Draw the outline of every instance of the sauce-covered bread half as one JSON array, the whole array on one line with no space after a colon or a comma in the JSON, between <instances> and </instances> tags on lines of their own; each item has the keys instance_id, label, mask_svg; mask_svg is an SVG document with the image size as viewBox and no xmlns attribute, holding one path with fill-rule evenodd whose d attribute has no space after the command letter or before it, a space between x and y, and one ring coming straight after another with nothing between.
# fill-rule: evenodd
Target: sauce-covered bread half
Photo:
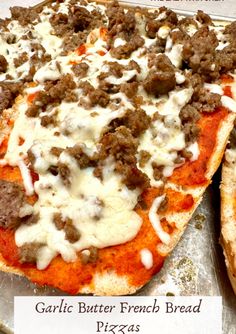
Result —
<instances>
[{"instance_id":1,"label":"sauce-covered bread half","mask_svg":"<svg viewBox=\"0 0 236 334\"><path fill-rule=\"evenodd\" d=\"M234 78L229 74L236 68L235 43L236 24L215 24L208 15L200 11L193 18L185 18L164 7L154 10L139 8L123 8L117 2L100 4L65 0L32 9L11 8L12 18L0 21L1 36L0 41L1 132L0 143L0 254L2 270L24 275L34 282L55 287L72 294L89 293L100 295L115 295L133 293L151 279L161 268L165 259L177 243L220 162L235 118L236 104L226 81Z\"/></svg>"}]
</instances>

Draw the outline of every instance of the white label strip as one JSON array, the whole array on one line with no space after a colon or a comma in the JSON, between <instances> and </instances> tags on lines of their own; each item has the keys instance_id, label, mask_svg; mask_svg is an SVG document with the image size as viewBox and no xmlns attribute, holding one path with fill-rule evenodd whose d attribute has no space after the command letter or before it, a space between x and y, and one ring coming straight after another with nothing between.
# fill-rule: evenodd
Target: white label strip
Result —
<instances>
[{"instance_id":1,"label":"white label strip","mask_svg":"<svg viewBox=\"0 0 236 334\"><path fill-rule=\"evenodd\" d=\"M155 334L159 333L164 334L207 334L212 333L217 334L221 334L222 330L222 301L221 297L117 297L77 297L15 297L14 304L14 322L15 334L95 334L130 334L134 333L147 334Z\"/></svg>"}]
</instances>

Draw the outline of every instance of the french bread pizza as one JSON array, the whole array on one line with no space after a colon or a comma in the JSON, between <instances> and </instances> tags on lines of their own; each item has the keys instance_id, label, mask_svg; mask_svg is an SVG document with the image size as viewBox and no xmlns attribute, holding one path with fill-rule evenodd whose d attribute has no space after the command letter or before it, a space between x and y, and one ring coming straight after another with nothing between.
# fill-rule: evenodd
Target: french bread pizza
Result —
<instances>
[{"instance_id":1,"label":"french bread pizza","mask_svg":"<svg viewBox=\"0 0 236 334\"><path fill-rule=\"evenodd\" d=\"M65 0L31 8L11 7L11 19L0 20L0 251L0 270L25 276L32 282L57 288L71 294L90 293L97 295L121 295L134 293L160 271L166 258L177 244L221 161L235 119L236 103L231 89L235 84L233 73L236 66L236 23L214 23L208 15L199 10L194 17L183 17L164 7L154 10L142 8L124 8L116 2L98 3L73 0Z\"/></svg>"}]
</instances>

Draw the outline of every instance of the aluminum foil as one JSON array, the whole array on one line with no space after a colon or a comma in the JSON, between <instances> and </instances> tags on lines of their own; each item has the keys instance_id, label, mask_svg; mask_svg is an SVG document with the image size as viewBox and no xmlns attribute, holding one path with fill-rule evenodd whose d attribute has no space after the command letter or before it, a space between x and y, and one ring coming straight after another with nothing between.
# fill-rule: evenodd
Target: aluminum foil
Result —
<instances>
[{"instance_id":1,"label":"aluminum foil","mask_svg":"<svg viewBox=\"0 0 236 334\"><path fill-rule=\"evenodd\" d=\"M172 254L168 259L160 273L155 276L146 286L139 291L136 295L143 296L179 295L222 296L223 302L223 334L236 334L236 300L227 275L222 250L219 244L220 225L219 180L219 174L211 186L207 190L201 204L196 211L186 230L185 234ZM0 328L5 333L13 333L14 327L14 316L13 312L14 304L14 296L45 296L66 295L55 289L39 287L31 283L27 279L14 275L0 273Z\"/></svg>"}]
</instances>

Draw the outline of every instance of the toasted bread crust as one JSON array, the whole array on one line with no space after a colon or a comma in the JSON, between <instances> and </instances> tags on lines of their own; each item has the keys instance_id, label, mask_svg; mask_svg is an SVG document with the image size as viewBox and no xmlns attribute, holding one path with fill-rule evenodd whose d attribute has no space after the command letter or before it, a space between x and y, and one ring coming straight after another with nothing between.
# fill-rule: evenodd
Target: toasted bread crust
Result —
<instances>
[{"instance_id":1,"label":"toasted bread crust","mask_svg":"<svg viewBox=\"0 0 236 334\"><path fill-rule=\"evenodd\" d=\"M230 280L235 293L236 293L236 230L235 221L236 217L235 206L236 188L235 167L236 160L235 159L235 149L228 149L226 152L222 170L221 198L221 239L220 239L224 252L227 269Z\"/></svg>"},{"instance_id":2,"label":"toasted bread crust","mask_svg":"<svg viewBox=\"0 0 236 334\"><path fill-rule=\"evenodd\" d=\"M222 182L220 187L221 193L221 233L220 242L222 246L225 258L226 265L229 278L233 289L236 295L236 204L236 175L235 171L236 157L236 149L232 143L233 137L235 137L235 133L233 131L230 138L231 147L227 149L225 153L224 160L222 168ZM236 98L236 84L234 83L231 87L232 94L234 99Z\"/></svg>"}]
</instances>

